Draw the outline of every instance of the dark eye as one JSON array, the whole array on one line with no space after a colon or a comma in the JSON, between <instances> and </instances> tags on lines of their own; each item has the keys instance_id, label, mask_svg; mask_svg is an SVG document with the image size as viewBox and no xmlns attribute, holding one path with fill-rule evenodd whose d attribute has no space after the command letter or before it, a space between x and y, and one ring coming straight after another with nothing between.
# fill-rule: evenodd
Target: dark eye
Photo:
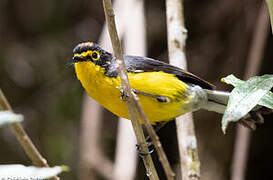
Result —
<instances>
[{"instance_id":1,"label":"dark eye","mask_svg":"<svg viewBox=\"0 0 273 180\"><path fill-rule=\"evenodd\" d=\"M92 58L97 59L98 57L97 53L93 53L92 56Z\"/></svg>"},{"instance_id":2,"label":"dark eye","mask_svg":"<svg viewBox=\"0 0 273 180\"><path fill-rule=\"evenodd\" d=\"M97 60L100 58L100 55L98 51L93 51L92 54L92 59L96 61Z\"/></svg>"}]
</instances>

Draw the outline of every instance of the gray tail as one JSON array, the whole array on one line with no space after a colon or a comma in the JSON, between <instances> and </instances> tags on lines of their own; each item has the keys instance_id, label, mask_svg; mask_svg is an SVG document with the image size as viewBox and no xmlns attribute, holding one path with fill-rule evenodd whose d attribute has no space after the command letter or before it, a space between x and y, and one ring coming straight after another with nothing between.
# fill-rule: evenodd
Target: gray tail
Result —
<instances>
[{"instance_id":1,"label":"gray tail","mask_svg":"<svg viewBox=\"0 0 273 180\"><path fill-rule=\"evenodd\" d=\"M205 90L207 89L203 90L206 92L207 98L207 104L206 104L200 108L205 109L209 111L213 111L222 114L224 114L229 98L230 94L229 92L210 90ZM251 111L242 118L242 121L240 121L241 125L242 125L253 130L254 130L256 126L255 124L262 124L264 120L262 115L268 114L273 112L273 111L268 108L260 106L261 105L256 105ZM249 119L253 120L255 121L249 121Z\"/></svg>"},{"instance_id":2,"label":"gray tail","mask_svg":"<svg viewBox=\"0 0 273 180\"><path fill-rule=\"evenodd\" d=\"M206 105L201 108L210 111L212 111L223 114L225 111L228 101L230 93L228 92L223 91L209 90L205 90L207 94L208 102Z\"/></svg>"}]
</instances>

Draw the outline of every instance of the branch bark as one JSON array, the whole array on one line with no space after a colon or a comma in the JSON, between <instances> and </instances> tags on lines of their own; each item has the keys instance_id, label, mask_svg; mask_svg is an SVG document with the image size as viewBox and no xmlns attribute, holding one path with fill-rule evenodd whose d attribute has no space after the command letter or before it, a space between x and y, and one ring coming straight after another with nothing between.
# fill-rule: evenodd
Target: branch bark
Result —
<instances>
[{"instance_id":1,"label":"branch bark","mask_svg":"<svg viewBox=\"0 0 273 180\"><path fill-rule=\"evenodd\" d=\"M81 137L81 145L79 177L82 179L95 179L94 174L92 170L96 171L108 179L125 179L127 180L134 179L136 170L137 160L135 148L136 140L130 121L119 118L115 161L113 165L103 154L98 139L101 133L101 122L102 114L100 105L93 100L91 100L86 93L83 102ZM124 1L122 0L116 0L113 5L113 8L116 9L116 16L119 20L117 24L120 37L124 39L125 51L133 52L138 51L137 54L144 55L145 47L145 30L144 26L143 1L133 0ZM107 33L107 24L105 23L98 42L108 51L112 52L111 43ZM132 33L136 30L133 26L138 26L137 35ZM127 18L130 15L133 20ZM104 159L102 162L97 159ZM107 168L99 168L101 167L109 167ZM135 10L132 12L132 7ZM140 41L142 43L135 43ZM102 169L102 171L98 170Z\"/></svg>"},{"instance_id":2,"label":"branch bark","mask_svg":"<svg viewBox=\"0 0 273 180\"><path fill-rule=\"evenodd\" d=\"M140 150L148 153L148 149L146 141L142 130L139 122L138 121L138 112L136 108L136 101L137 101L135 96L132 92L130 86L127 74L126 75L126 70L124 61L121 48L116 28L113 9L112 10L112 5L111 0L103 0L103 4L105 15L106 20L108 27L109 33L111 40L114 53L116 60L119 65L118 70L119 68L119 74L121 81L123 90L128 96L128 98L126 102L130 118L136 135L137 141L140 145ZM147 173L146 173L149 178L153 180L155 179L159 179L153 163L152 159L150 155L148 155L143 158L143 160Z\"/></svg>"},{"instance_id":3,"label":"branch bark","mask_svg":"<svg viewBox=\"0 0 273 180\"><path fill-rule=\"evenodd\" d=\"M12 132L16 137L18 141L24 150L27 155L31 160L35 166L44 167L49 167L45 158L43 158L31 140L29 136L28 136L20 122L15 122L17 123L12 123L10 126L10 128ZM7 110L13 112L13 111L10 105L1 89L0 90L0 107L4 108L3 109L3 110ZM53 180L57 180L60 178L56 177L54 177L50 179Z\"/></svg>"},{"instance_id":4,"label":"branch bark","mask_svg":"<svg viewBox=\"0 0 273 180\"><path fill-rule=\"evenodd\" d=\"M200 179L200 163L198 155L197 142L195 134L193 119L191 113L186 114L186 115L176 118L177 133L178 141L180 156L180 161L182 177L183 180L191 180ZM187 69L186 62L185 48L187 35L187 31L185 27L183 11L182 0L166 0L166 9L168 37L168 41L169 59L170 63L184 69Z\"/></svg>"},{"instance_id":5,"label":"branch bark","mask_svg":"<svg viewBox=\"0 0 273 180\"><path fill-rule=\"evenodd\" d=\"M116 168L112 162L104 156L103 151L99 143L99 137L101 136L102 120L103 115L102 112L102 108L96 101L92 99L85 93L83 100L81 123L80 148L81 153L80 154L79 170L78 175L81 179L95 179L95 171L99 172L102 176L110 180ZM119 27L120 35L123 35L125 31L126 18L125 16L127 7L123 0L117 0L114 4L114 8L118 8L117 16L119 17ZM107 26L105 22L99 39L99 43L108 51L112 51L111 44L107 34ZM100 168L104 166L106 168Z\"/></svg>"},{"instance_id":6,"label":"branch bark","mask_svg":"<svg viewBox=\"0 0 273 180\"><path fill-rule=\"evenodd\" d=\"M126 20L122 26L119 26L122 24L117 24L118 26L120 38L123 40L123 45L125 54L136 54L142 56L146 56L146 38L144 10L144 0L129 0L125 1L121 0L123 5L126 6L125 12L123 14ZM131 122L120 117L119 120L116 150L114 172L114 176L113 174L115 180L131 180L135 179L135 175L137 162L136 150L135 149L136 139L133 130ZM122 10L118 7L115 12L117 12L116 17L120 22L122 17L118 17L118 12ZM125 27L123 29L124 33L120 32L121 27ZM115 10L115 3L114 8ZM130 18L127 17L130 16Z\"/></svg>"}]
</instances>

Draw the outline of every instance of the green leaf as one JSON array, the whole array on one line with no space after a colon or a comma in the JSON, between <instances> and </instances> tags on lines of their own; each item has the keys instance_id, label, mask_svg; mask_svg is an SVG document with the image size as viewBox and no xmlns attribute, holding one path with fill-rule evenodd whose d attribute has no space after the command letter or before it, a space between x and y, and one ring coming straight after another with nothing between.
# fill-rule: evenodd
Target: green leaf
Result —
<instances>
[{"instance_id":1,"label":"green leaf","mask_svg":"<svg viewBox=\"0 0 273 180\"><path fill-rule=\"evenodd\" d=\"M273 93L269 91L269 92L264 95L266 96L263 96L260 100L258 104L264 106L268 108L273 109Z\"/></svg>"},{"instance_id":2,"label":"green leaf","mask_svg":"<svg viewBox=\"0 0 273 180\"><path fill-rule=\"evenodd\" d=\"M232 74L230 75L229 75L226 77L221 79L221 81L226 83L227 84L234 85L232 86L237 87L242 85L247 82L242 80L241 80L236 77Z\"/></svg>"},{"instance_id":3,"label":"green leaf","mask_svg":"<svg viewBox=\"0 0 273 180\"><path fill-rule=\"evenodd\" d=\"M15 122L19 122L23 121L23 115L20 114L16 114L12 112L8 111L0 111L0 127L6 124L10 124Z\"/></svg>"},{"instance_id":4,"label":"green leaf","mask_svg":"<svg viewBox=\"0 0 273 180\"><path fill-rule=\"evenodd\" d=\"M240 81L236 80L231 76L227 76L230 78L224 78L224 82L231 83L237 86L232 90L227 107L222 119L222 129L225 134L225 132L227 127L230 122L235 122L242 118L257 105L264 96L266 98L261 102L267 105L272 104L272 102L268 102L266 101L271 101L272 96L271 95L267 96L265 96L270 90L272 88L273 84L273 75L264 75L262 76L256 76L249 79L249 80L244 83ZM233 80L235 80L235 84L234 82Z\"/></svg>"},{"instance_id":5,"label":"green leaf","mask_svg":"<svg viewBox=\"0 0 273 180\"><path fill-rule=\"evenodd\" d=\"M270 91L269 91L265 94L266 95L262 97L258 103L258 105L264 106L268 108L273 109L273 93ZM226 77L221 79L221 81L234 86L235 87L239 87L247 82L242 80L241 80L236 77L232 74Z\"/></svg>"},{"instance_id":6,"label":"green leaf","mask_svg":"<svg viewBox=\"0 0 273 180\"><path fill-rule=\"evenodd\" d=\"M57 175L62 172L67 171L68 171L68 167L66 166L45 167L26 166L17 164L14 164L10 165L0 165L0 179L45 179L50 178Z\"/></svg>"}]
</instances>

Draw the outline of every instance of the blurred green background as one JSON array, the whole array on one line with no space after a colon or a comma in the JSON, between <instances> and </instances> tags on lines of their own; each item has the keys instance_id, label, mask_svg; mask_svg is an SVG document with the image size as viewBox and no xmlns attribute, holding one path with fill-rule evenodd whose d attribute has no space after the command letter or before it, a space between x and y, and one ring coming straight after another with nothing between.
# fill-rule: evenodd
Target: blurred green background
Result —
<instances>
[{"instance_id":1,"label":"blurred green background","mask_svg":"<svg viewBox=\"0 0 273 180\"><path fill-rule=\"evenodd\" d=\"M42 0L38 1L32 0L19 1L15 0L0 0L0 86L16 112L24 114L25 118L23 125L33 141L50 165L57 165L64 164L71 167L71 171L60 176L67 180L78 179L79 140L82 97L84 91L74 73L74 68L70 65L73 47L83 41L98 41L104 22L104 14L101 0ZM188 30L187 53L190 71L215 84L221 90L231 90L227 85L220 83L220 79L230 74L234 74L242 80L245 69L247 59L253 37L253 32L257 24L257 18L262 0L231 0L227 1L213 0L185 0L185 19ZM235 134L235 126L230 128L227 135L223 135L220 128L221 116L211 112L202 111L195 113L195 121L201 160L203 177L213 177L213 168L217 176L213 179L230 179L230 166ZM273 158L272 131L273 126L272 117L267 116L264 124L255 131L252 136L246 179L273 179L271 171ZM146 0L145 4L148 56L157 59L167 61L167 41L166 32L165 1L158 1ZM0 163L18 163L30 165L31 163L8 128L0 128ZM175 134L170 135L175 125L171 123L159 133L172 164L178 163L175 145ZM112 114L106 112L109 117L106 121L106 134L100 139L107 150L107 154L113 158L115 141L116 123ZM272 36L269 30L260 74L273 73L272 64ZM136 179L143 179L142 174Z\"/></svg>"}]
</instances>

